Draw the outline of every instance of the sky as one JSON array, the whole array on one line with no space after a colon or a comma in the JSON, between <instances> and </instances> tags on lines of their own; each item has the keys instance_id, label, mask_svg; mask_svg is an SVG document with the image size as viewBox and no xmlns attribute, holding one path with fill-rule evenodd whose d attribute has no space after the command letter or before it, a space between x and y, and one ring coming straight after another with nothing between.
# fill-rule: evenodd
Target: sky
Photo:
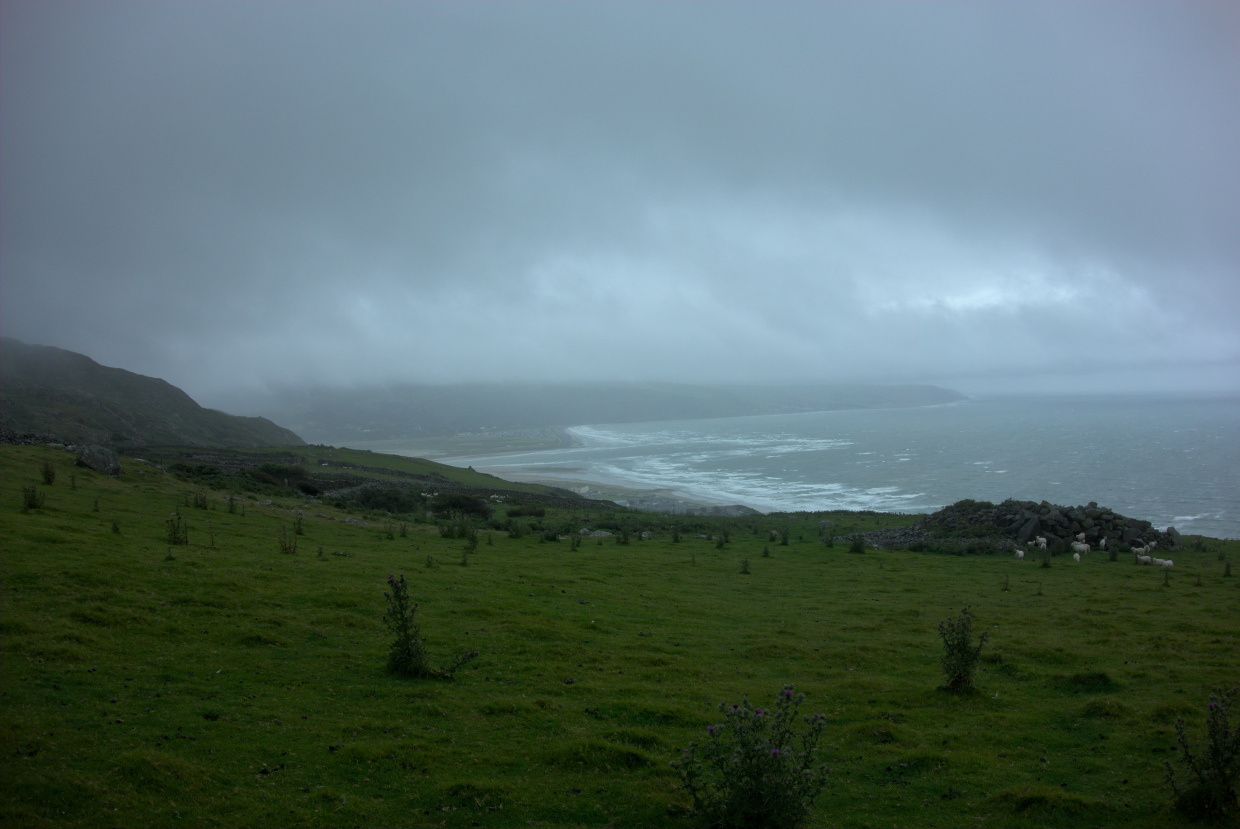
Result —
<instances>
[{"instance_id":1,"label":"sky","mask_svg":"<svg viewBox=\"0 0 1240 829\"><path fill-rule=\"evenodd\" d=\"M1240 3L541 3L5 2L0 7L0 334L85 353L101 363L167 379L207 406L290 386L495 381L654 381L720 383L936 382L972 394L996 392L1240 391Z\"/></svg>"}]
</instances>

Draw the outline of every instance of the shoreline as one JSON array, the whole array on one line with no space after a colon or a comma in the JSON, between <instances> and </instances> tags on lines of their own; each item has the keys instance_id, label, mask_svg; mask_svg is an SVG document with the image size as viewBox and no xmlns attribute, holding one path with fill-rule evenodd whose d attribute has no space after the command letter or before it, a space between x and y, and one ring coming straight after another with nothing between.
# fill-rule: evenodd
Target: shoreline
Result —
<instances>
[{"instance_id":1,"label":"shoreline","mask_svg":"<svg viewBox=\"0 0 1240 829\"><path fill-rule=\"evenodd\" d=\"M765 514L745 504L729 504L688 497L671 489L630 487L593 478L549 475L535 472L523 473L510 467L478 466L475 470L517 483L533 483L567 490L590 500L605 500L638 510L667 513L675 515L704 515L727 516ZM565 467L576 471L582 467Z\"/></svg>"}]
</instances>

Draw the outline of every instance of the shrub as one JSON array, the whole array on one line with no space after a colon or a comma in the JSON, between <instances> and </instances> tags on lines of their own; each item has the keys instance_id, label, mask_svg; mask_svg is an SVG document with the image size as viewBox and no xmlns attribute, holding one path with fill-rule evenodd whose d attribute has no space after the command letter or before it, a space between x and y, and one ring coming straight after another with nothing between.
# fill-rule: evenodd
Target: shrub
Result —
<instances>
[{"instance_id":1,"label":"shrub","mask_svg":"<svg viewBox=\"0 0 1240 829\"><path fill-rule=\"evenodd\" d=\"M39 492L34 484L29 486L22 488L23 502L22 512L28 512L32 509L42 509L45 502L45 494Z\"/></svg>"},{"instance_id":2,"label":"shrub","mask_svg":"<svg viewBox=\"0 0 1240 829\"><path fill-rule=\"evenodd\" d=\"M983 632L978 638L977 647L973 646L972 627L972 615L969 606L965 606L958 618L941 621L938 627L938 631L943 640L944 652L942 659L942 666L948 682L940 689L956 692L967 692L972 689L972 678L983 646L988 637L988 632Z\"/></svg>"},{"instance_id":3,"label":"shrub","mask_svg":"<svg viewBox=\"0 0 1240 829\"><path fill-rule=\"evenodd\" d=\"M867 548L867 544L865 539L860 533L856 533L851 536L848 552L853 553L865 553Z\"/></svg>"},{"instance_id":4,"label":"shrub","mask_svg":"<svg viewBox=\"0 0 1240 829\"><path fill-rule=\"evenodd\" d=\"M49 461L45 461L41 467L41 474L44 485L49 486L53 485L56 477L56 470L54 465Z\"/></svg>"},{"instance_id":5,"label":"shrub","mask_svg":"<svg viewBox=\"0 0 1240 829\"><path fill-rule=\"evenodd\" d=\"M744 558L741 563L740 574L750 574L750 566L748 558Z\"/></svg>"},{"instance_id":6,"label":"shrub","mask_svg":"<svg viewBox=\"0 0 1240 829\"><path fill-rule=\"evenodd\" d=\"M166 543L171 546L182 545L188 545L188 528L186 523L182 516L177 513L173 513L166 521Z\"/></svg>"},{"instance_id":7,"label":"shrub","mask_svg":"<svg viewBox=\"0 0 1240 829\"><path fill-rule=\"evenodd\" d=\"M288 533L287 524L281 523L278 538L279 549L282 554L296 554L298 544L296 535Z\"/></svg>"},{"instance_id":8,"label":"shrub","mask_svg":"<svg viewBox=\"0 0 1240 829\"><path fill-rule=\"evenodd\" d=\"M390 574L387 580L391 591L384 594L387 604L384 621L394 637L389 649L387 668L390 673L405 677L451 679L454 673L478 655L477 651L466 650L456 656L448 667L442 670L432 669L429 665L424 645L420 637L419 629L414 619L419 604L410 601L406 579L403 574L398 578Z\"/></svg>"},{"instance_id":9,"label":"shrub","mask_svg":"<svg viewBox=\"0 0 1240 829\"><path fill-rule=\"evenodd\" d=\"M807 820L813 801L825 785L828 768L815 765L817 743L826 723L821 714L801 718L809 727L804 733L796 733L797 713L805 695L796 693L790 684L779 691L774 711L750 707L748 700L729 706L720 702L719 709L727 719L724 724L709 726L706 745L691 744L673 764L693 800L693 813L702 826L735 828L798 827Z\"/></svg>"},{"instance_id":10,"label":"shrub","mask_svg":"<svg viewBox=\"0 0 1240 829\"><path fill-rule=\"evenodd\" d=\"M1187 738L1184 718L1177 718L1176 728L1182 761L1187 768L1187 782L1183 788L1177 783L1174 769L1169 761L1165 761L1167 781L1175 794L1177 807L1195 817L1221 821L1237 813L1237 779L1240 775L1240 725L1232 729L1229 722L1229 710L1240 689L1234 687L1228 691L1220 689L1209 696L1204 755L1196 755Z\"/></svg>"}]
</instances>

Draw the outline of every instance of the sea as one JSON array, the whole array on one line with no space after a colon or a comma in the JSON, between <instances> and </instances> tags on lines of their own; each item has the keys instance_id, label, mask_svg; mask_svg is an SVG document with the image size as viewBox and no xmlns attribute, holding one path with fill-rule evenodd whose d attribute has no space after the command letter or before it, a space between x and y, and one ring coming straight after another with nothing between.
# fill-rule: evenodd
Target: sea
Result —
<instances>
[{"instance_id":1,"label":"sea","mask_svg":"<svg viewBox=\"0 0 1240 829\"><path fill-rule=\"evenodd\" d=\"M577 446L533 452L449 459L453 465L470 466L513 480L541 480L583 490L590 484L661 492L693 502L717 505L741 504L763 512L849 509L923 514L965 498L997 502L1010 498L1078 506L1090 502L1188 534L1240 539L1240 397L1195 398L1138 396L993 396L933 407L842 411L678 421L581 425L568 429Z\"/></svg>"}]
</instances>

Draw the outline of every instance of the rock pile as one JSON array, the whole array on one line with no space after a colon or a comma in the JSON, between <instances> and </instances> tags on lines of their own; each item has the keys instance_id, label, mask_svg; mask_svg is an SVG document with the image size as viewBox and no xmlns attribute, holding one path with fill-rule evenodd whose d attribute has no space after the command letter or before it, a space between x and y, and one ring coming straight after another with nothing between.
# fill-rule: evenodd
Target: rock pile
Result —
<instances>
[{"instance_id":1,"label":"rock pile","mask_svg":"<svg viewBox=\"0 0 1240 829\"><path fill-rule=\"evenodd\" d=\"M1005 548L1029 542L1040 536L1046 539L1049 546L1066 545L1083 532L1087 543L1097 549L1105 537L1109 549L1143 546L1153 541L1162 549L1179 549L1183 540L1173 526L1159 532L1149 521L1126 517L1096 503L1071 507L1042 502L1008 500L998 504L966 500L956 503L926 517L911 527L873 532L864 535L868 543L878 547L905 547L914 543L954 542L961 543L987 538L997 541Z\"/></svg>"}]
</instances>

